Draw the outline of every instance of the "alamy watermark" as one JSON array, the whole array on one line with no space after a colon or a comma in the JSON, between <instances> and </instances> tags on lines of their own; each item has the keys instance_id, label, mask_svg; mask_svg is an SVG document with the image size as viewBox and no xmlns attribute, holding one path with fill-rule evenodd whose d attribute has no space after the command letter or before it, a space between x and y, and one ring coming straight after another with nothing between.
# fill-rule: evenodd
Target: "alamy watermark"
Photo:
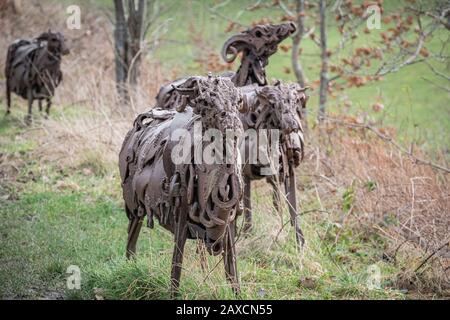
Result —
<instances>
[{"instance_id":1,"label":"alamy watermark","mask_svg":"<svg viewBox=\"0 0 450 320\"><path fill-rule=\"evenodd\" d=\"M73 30L80 30L81 28L81 10L79 6L77 5L71 5L67 7L66 12L69 16L66 21L66 25L68 29Z\"/></svg>"},{"instance_id":2,"label":"alamy watermark","mask_svg":"<svg viewBox=\"0 0 450 320\"><path fill-rule=\"evenodd\" d=\"M366 284L368 289L371 290L376 290L381 289L381 271L379 266L375 264L371 264L367 269L367 277Z\"/></svg>"},{"instance_id":3,"label":"alamy watermark","mask_svg":"<svg viewBox=\"0 0 450 320\"><path fill-rule=\"evenodd\" d=\"M366 14L368 17L366 23L367 28L370 30L377 29L381 29L381 8L377 5L369 5L366 10Z\"/></svg>"},{"instance_id":4,"label":"alamy watermark","mask_svg":"<svg viewBox=\"0 0 450 320\"><path fill-rule=\"evenodd\" d=\"M67 282L66 282L68 290L77 290L81 289L81 272L79 266L75 265L71 265L67 268L66 273L70 275L67 278Z\"/></svg>"},{"instance_id":5,"label":"alamy watermark","mask_svg":"<svg viewBox=\"0 0 450 320\"><path fill-rule=\"evenodd\" d=\"M225 134L217 129L211 128L203 131L201 121L195 121L192 134L189 130L181 128L174 130L171 136L171 141L176 142L172 150L171 156L172 162L176 165L193 163L210 165L215 164L256 164L262 167L261 172L262 175L272 175L278 172L279 167L280 145L280 131L277 129L261 129L257 130L253 129L249 129L244 132L232 130L226 130Z\"/></svg>"}]
</instances>

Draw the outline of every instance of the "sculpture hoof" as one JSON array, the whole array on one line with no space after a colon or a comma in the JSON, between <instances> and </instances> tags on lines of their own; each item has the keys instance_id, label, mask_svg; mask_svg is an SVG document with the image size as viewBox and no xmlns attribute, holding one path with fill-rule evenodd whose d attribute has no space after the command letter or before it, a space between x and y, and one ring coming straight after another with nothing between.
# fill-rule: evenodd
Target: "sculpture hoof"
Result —
<instances>
[{"instance_id":1,"label":"sculpture hoof","mask_svg":"<svg viewBox=\"0 0 450 320\"><path fill-rule=\"evenodd\" d=\"M252 232L253 231L253 227L252 224L246 224L243 226L242 233L244 237L248 237Z\"/></svg>"},{"instance_id":2,"label":"sculpture hoof","mask_svg":"<svg viewBox=\"0 0 450 320\"><path fill-rule=\"evenodd\" d=\"M26 115L24 120L26 125L28 125L28 126L32 124L33 120L32 122L32 116L30 115Z\"/></svg>"}]
</instances>

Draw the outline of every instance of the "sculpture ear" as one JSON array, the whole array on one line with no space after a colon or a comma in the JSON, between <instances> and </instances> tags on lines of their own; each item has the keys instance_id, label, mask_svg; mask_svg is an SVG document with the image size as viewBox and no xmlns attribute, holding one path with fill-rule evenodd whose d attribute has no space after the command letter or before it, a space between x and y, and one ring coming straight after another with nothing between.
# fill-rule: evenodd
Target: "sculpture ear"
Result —
<instances>
[{"instance_id":1,"label":"sculpture ear","mask_svg":"<svg viewBox=\"0 0 450 320\"><path fill-rule=\"evenodd\" d=\"M42 41L48 40L49 34L50 33L45 32L43 33L37 37L37 40Z\"/></svg>"},{"instance_id":2,"label":"sculpture ear","mask_svg":"<svg viewBox=\"0 0 450 320\"><path fill-rule=\"evenodd\" d=\"M301 108L303 109L307 108L306 107L307 102L310 97L311 96L306 95L304 92L299 92Z\"/></svg>"},{"instance_id":3,"label":"sculpture ear","mask_svg":"<svg viewBox=\"0 0 450 320\"><path fill-rule=\"evenodd\" d=\"M248 112L248 111L250 108L250 103L247 95L245 94L243 94L242 97L242 101L239 108L238 109L239 112L244 113Z\"/></svg>"},{"instance_id":4,"label":"sculpture ear","mask_svg":"<svg viewBox=\"0 0 450 320\"><path fill-rule=\"evenodd\" d=\"M310 96L308 95L304 95L304 98L302 104L302 108L306 108L307 101L309 100Z\"/></svg>"},{"instance_id":5,"label":"sculpture ear","mask_svg":"<svg viewBox=\"0 0 450 320\"><path fill-rule=\"evenodd\" d=\"M189 79L183 84L179 86L172 85L173 89L181 95L182 99L180 106L176 106L176 110L179 112L183 112L185 109L190 100L195 98L196 94L196 82ZM185 87L180 87L182 86L187 86Z\"/></svg>"},{"instance_id":6,"label":"sculpture ear","mask_svg":"<svg viewBox=\"0 0 450 320\"><path fill-rule=\"evenodd\" d=\"M309 98L309 96L305 93L306 91L307 90L311 88L308 86L303 87L303 88L298 85L299 84L293 84L296 86L291 89L295 89L300 97L301 105L302 108L306 108L306 104Z\"/></svg>"},{"instance_id":7,"label":"sculpture ear","mask_svg":"<svg viewBox=\"0 0 450 320\"><path fill-rule=\"evenodd\" d=\"M260 93L260 89L255 89L248 92L243 93L242 96L242 107L238 109L239 112L244 113L254 110L256 103L257 105L257 100Z\"/></svg>"}]
</instances>

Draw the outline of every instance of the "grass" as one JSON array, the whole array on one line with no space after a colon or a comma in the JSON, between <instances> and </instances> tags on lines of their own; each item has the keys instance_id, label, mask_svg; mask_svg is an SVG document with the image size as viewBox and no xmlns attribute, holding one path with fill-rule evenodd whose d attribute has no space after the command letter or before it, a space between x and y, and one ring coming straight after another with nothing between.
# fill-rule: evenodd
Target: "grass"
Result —
<instances>
[{"instance_id":1,"label":"grass","mask_svg":"<svg viewBox=\"0 0 450 320\"><path fill-rule=\"evenodd\" d=\"M12 117L1 122L2 142L0 154L20 155L19 173L1 183L8 188L13 200L1 198L2 223L0 227L2 246L0 253L0 291L0 296L4 298L143 299L167 299L168 294L172 245L172 236L158 226L153 230L144 228L138 244L138 256L135 262L127 262L124 256L127 221L123 208L117 168L109 165L103 174L94 174L95 168L86 171L89 165L68 169L49 163L43 166L33 158L34 143L30 142L24 150L21 144L12 150L13 141L28 129L17 128L17 120ZM391 288L398 269L380 259L385 246L385 240L372 233L366 234L349 229L340 234L339 241L334 242L340 225L313 215L305 216L302 223L308 242L308 249L300 257L295 248L292 230L288 227L280 234L278 242L274 243L280 222L273 210L265 187L259 185L254 194L256 229L253 235L238 242L238 264L243 290L242 298L255 299L291 299L370 298L374 299L405 298L404 294ZM230 299L234 298L226 282L219 258L209 257L207 262L211 272L209 276L201 270L196 253L196 243L188 242L180 295L187 299ZM66 288L67 268L72 265L80 266L81 274L81 290L70 290ZM381 269L382 289L372 290L367 289L368 267L375 264ZM304 209L315 206L313 202L304 204Z\"/></svg>"}]
</instances>

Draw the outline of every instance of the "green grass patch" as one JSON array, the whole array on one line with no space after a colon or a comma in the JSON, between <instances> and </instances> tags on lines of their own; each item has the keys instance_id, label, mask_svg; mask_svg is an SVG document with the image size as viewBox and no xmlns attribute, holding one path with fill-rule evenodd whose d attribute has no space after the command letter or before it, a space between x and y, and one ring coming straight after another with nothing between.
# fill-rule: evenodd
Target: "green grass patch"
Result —
<instances>
[{"instance_id":1,"label":"green grass patch","mask_svg":"<svg viewBox=\"0 0 450 320\"><path fill-rule=\"evenodd\" d=\"M170 269L173 245L172 235L158 226L154 230L144 229L138 242L138 255L135 261L127 261L124 257L127 221L122 205L119 179L116 172L100 176L93 175L86 177L81 171L65 172L54 171L50 169L46 172L26 184L16 201L1 201L2 222L0 232L2 240L0 280L2 284L0 296L16 298L123 299L169 299ZM302 222L308 241L308 249L301 255L297 252L292 230L288 227L281 232L279 240L275 243L274 229L278 229L279 220L266 197L258 195L258 190L255 194L255 230L253 235L238 242L238 264L243 292L241 298L262 299L398 298L403 296L387 286L376 290L367 290L367 266L381 263L382 276L389 279L396 272L379 261L384 244L380 239L337 227L329 223L315 224L306 217ZM187 244L181 288L181 297L188 299L236 299L226 281L220 257L208 257L208 272L201 271L194 240ZM81 269L81 290L69 290L66 286L68 276L67 268L74 265Z\"/></svg>"}]
</instances>

